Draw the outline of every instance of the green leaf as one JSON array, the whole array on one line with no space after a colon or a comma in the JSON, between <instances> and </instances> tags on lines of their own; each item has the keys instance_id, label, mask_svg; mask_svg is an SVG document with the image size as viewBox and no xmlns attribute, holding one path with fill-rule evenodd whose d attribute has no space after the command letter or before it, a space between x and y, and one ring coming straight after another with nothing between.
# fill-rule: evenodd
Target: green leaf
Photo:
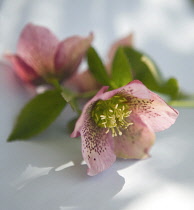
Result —
<instances>
[{"instance_id":1,"label":"green leaf","mask_svg":"<svg viewBox=\"0 0 194 210\"><path fill-rule=\"evenodd\" d=\"M141 52L129 47L125 47L124 50L131 65L133 72L134 79L137 79L143 82L148 88L152 90L159 91L164 82L161 75L159 70L155 63L146 55Z\"/></svg>"},{"instance_id":2,"label":"green leaf","mask_svg":"<svg viewBox=\"0 0 194 210\"><path fill-rule=\"evenodd\" d=\"M170 95L172 99L176 99L179 93L179 84L178 82L175 78L171 78L167 80L167 81L161 89L161 91L160 92Z\"/></svg>"},{"instance_id":3,"label":"green leaf","mask_svg":"<svg viewBox=\"0 0 194 210\"><path fill-rule=\"evenodd\" d=\"M110 80L106 70L105 66L104 66L102 61L93 47L90 47L87 52L87 60L89 68L90 71L97 81L103 85L110 85Z\"/></svg>"},{"instance_id":4,"label":"green leaf","mask_svg":"<svg viewBox=\"0 0 194 210\"><path fill-rule=\"evenodd\" d=\"M61 112L65 106L67 104L61 95L61 92L58 90L49 90L45 92L36 96L31 100L27 103L21 111L18 117L15 125L7 141L19 140L23 139L27 139L39 133L48 127L57 117Z\"/></svg>"},{"instance_id":5,"label":"green leaf","mask_svg":"<svg viewBox=\"0 0 194 210\"><path fill-rule=\"evenodd\" d=\"M118 88L127 84L131 81L132 81L132 75L131 66L125 53L122 47L119 47L115 54L112 65L112 80L116 86L116 88Z\"/></svg>"},{"instance_id":6,"label":"green leaf","mask_svg":"<svg viewBox=\"0 0 194 210\"><path fill-rule=\"evenodd\" d=\"M74 118L69 121L67 125L67 130L70 135L73 131L76 123L79 117L80 116L78 116Z\"/></svg>"}]
</instances>

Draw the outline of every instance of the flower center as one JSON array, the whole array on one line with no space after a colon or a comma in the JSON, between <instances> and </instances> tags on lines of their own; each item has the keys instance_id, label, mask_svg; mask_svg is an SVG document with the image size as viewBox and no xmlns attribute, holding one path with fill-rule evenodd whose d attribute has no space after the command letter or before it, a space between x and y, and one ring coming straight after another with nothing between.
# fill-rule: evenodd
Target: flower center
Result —
<instances>
[{"instance_id":1,"label":"flower center","mask_svg":"<svg viewBox=\"0 0 194 210\"><path fill-rule=\"evenodd\" d=\"M92 117L95 122L98 126L103 128L107 128L106 134L107 133L111 130L113 138L114 137L118 135L122 135L122 129L127 129L129 125L130 125L134 124L129 122L125 119L129 117L131 113L129 105L127 100L124 96L116 95L111 98L107 100L99 100L94 106L92 110Z\"/></svg>"}]
</instances>

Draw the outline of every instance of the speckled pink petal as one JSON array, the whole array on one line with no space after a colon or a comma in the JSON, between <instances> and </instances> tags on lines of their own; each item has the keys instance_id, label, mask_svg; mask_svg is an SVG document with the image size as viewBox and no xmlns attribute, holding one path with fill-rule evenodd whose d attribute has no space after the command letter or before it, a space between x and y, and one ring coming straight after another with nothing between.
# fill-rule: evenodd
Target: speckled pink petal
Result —
<instances>
[{"instance_id":1,"label":"speckled pink petal","mask_svg":"<svg viewBox=\"0 0 194 210\"><path fill-rule=\"evenodd\" d=\"M17 50L17 54L24 60L26 64L30 66L41 75L45 75L47 73L52 73L55 71L54 66L54 60L55 52L59 42L57 38L53 35L51 31L44 27L38 26L31 24L26 25L26 26L21 33L18 44Z\"/></svg>"},{"instance_id":2,"label":"speckled pink petal","mask_svg":"<svg viewBox=\"0 0 194 210\"><path fill-rule=\"evenodd\" d=\"M149 126L156 132L164 130L170 127L176 120L178 116L178 111L167 104L166 103L165 101L156 94L150 91L150 100L134 100L132 104L136 104L136 108L135 105L134 106L134 112L139 115L140 118Z\"/></svg>"},{"instance_id":3,"label":"speckled pink petal","mask_svg":"<svg viewBox=\"0 0 194 210\"><path fill-rule=\"evenodd\" d=\"M77 121L73 132L72 131L71 137L74 138L80 136L80 132L83 126L84 122L88 116L89 111L90 112L93 105L96 101L100 99L100 98L103 94L104 93L108 90L109 87L107 86L103 86L105 87L102 87L94 97L89 101L87 103L84 107L82 111L82 113Z\"/></svg>"},{"instance_id":4,"label":"speckled pink petal","mask_svg":"<svg viewBox=\"0 0 194 210\"><path fill-rule=\"evenodd\" d=\"M99 99L106 100L110 98L116 94L123 94L127 96L127 95L144 99L150 99L151 95L150 96L150 92L139 80L135 80L122 87L105 93Z\"/></svg>"},{"instance_id":5,"label":"speckled pink petal","mask_svg":"<svg viewBox=\"0 0 194 210\"><path fill-rule=\"evenodd\" d=\"M155 140L155 135L153 131L146 126L137 116L134 116L130 118L130 122L133 122L133 125L130 125L127 130L124 130L122 136L114 137L115 151L116 156L120 158L129 159L143 159L149 156L149 151Z\"/></svg>"},{"instance_id":6,"label":"speckled pink petal","mask_svg":"<svg viewBox=\"0 0 194 210\"><path fill-rule=\"evenodd\" d=\"M88 175L92 176L97 174L107 169L108 168L115 162L116 158L113 147L114 147L113 142L114 144L111 134L106 134L106 129L97 127L93 120L92 120L90 116L89 116L84 120L84 125L81 130L82 146L82 152L83 158L87 164L88 166Z\"/></svg>"},{"instance_id":7,"label":"speckled pink petal","mask_svg":"<svg viewBox=\"0 0 194 210\"><path fill-rule=\"evenodd\" d=\"M143 122L153 129L155 133L156 132L164 130L170 127L175 121L178 116L178 111L167 105L165 101L162 99L156 94L147 89L145 85L139 81L138 80L134 80L127 85L121 88L117 89L117 91L121 92L125 92L128 94L127 98L130 104L131 110L139 116Z\"/></svg>"},{"instance_id":8,"label":"speckled pink petal","mask_svg":"<svg viewBox=\"0 0 194 210\"><path fill-rule=\"evenodd\" d=\"M129 35L119 40L114 43L113 44L110 49L108 53L109 62L112 62L113 59L116 51L118 48L118 47L123 46L127 46L129 47L133 45L133 34L129 34Z\"/></svg>"},{"instance_id":9,"label":"speckled pink petal","mask_svg":"<svg viewBox=\"0 0 194 210\"><path fill-rule=\"evenodd\" d=\"M114 144L112 137L110 133L106 134L106 129L98 127L91 118L91 111L94 104L105 91L109 88L105 86L85 105L81 115L77 122L76 123L75 128L72 134L71 133L71 137L77 137L81 135L82 141L82 151L83 157L88 166L88 175L92 176L97 174L110 167L114 162L116 158L113 148L113 142Z\"/></svg>"},{"instance_id":10,"label":"speckled pink petal","mask_svg":"<svg viewBox=\"0 0 194 210\"><path fill-rule=\"evenodd\" d=\"M14 69L17 75L24 81L28 83L34 83L32 82L40 78L40 76L35 72L33 68L26 64L19 56L15 55L7 55L9 54L5 55L6 58L10 60L14 67Z\"/></svg>"},{"instance_id":11,"label":"speckled pink petal","mask_svg":"<svg viewBox=\"0 0 194 210\"><path fill-rule=\"evenodd\" d=\"M69 75L68 76L74 73L77 69L82 59L90 45L93 39L93 34L90 34L88 37L84 38L78 36L74 36L66 39L59 44L56 52L55 59L55 68L59 71L65 72Z\"/></svg>"}]
</instances>

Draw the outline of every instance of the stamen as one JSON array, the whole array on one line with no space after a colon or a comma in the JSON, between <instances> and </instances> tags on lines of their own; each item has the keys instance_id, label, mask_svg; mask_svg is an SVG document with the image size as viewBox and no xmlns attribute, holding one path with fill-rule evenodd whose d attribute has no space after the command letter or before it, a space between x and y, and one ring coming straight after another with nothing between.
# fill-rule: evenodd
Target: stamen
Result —
<instances>
[{"instance_id":1,"label":"stamen","mask_svg":"<svg viewBox=\"0 0 194 210\"><path fill-rule=\"evenodd\" d=\"M116 127L118 132L121 137L122 133L119 129L120 128Z\"/></svg>"},{"instance_id":2,"label":"stamen","mask_svg":"<svg viewBox=\"0 0 194 210\"><path fill-rule=\"evenodd\" d=\"M99 100L93 107L91 115L97 126L107 129L105 133L107 134L111 129L112 137L118 136L117 135L121 136L123 134L122 130L124 130L128 128L128 126L134 124L128 121L131 112L129 103L127 103L127 99L124 96L116 95L111 98L107 100Z\"/></svg>"},{"instance_id":3,"label":"stamen","mask_svg":"<svg viewBox=\"0 0 194 210\"><path fill-rule=\"evenodd\" d=\"M107 134L109 132L109 128L105 133Z\"/></svg>"}]
</instances>

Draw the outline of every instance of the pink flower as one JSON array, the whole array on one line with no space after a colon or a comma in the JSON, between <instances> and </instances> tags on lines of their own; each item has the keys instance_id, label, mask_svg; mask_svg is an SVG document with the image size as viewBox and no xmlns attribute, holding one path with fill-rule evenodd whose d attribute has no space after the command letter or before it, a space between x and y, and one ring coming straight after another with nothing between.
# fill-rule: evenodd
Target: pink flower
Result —
<instances>
[{"instance_id":1,"label":"pink flower","mask_svg":"<svg viewBox=\"0 0 194 210\"><path fill-rule=\"evenodd\" d=\"M91 71L87 70L83 72L78 74L73 75L73 77L68 80L66 84L66 85L70 87L75 88L80 92L85 92L99 89L102 85L99 84L90 72ZM107 72L110 73L110 68L112 64L113 59L117 49L121 46L132 46L133 44L133 34L130 34L125 37L116 41L117 42L113 43L108 52L107 58L108 56L108 58L106 66Z\"/></svg>"},{"instance_id":2,"label":"pink flower","mask_svg":"<svg viewBox=\"0 0 194 210\"><path fill-rule=\"evenodd\" d=\"M89 47L93 39L93 35L91 33L88 37L84 38L77 36L73 36L66 39L62 41L59 41L52 32L48 29L44 27L38 26L31 24L27 24L21 33L18 43L17 48L17 54L9 54L5 56L11 61L18 76L24 81L28 83L36 85L40 84L45 83L45 79L51 78L55 78L61 81L67 79L74 74L78 67L85 53Z\"/></svg>"},{"instance_id":3,"label":"pink flower","mask_svg":"<svg viewBox=\"0 0 194 210\"><path fill-rule=\"evenodd\" d=\"M162 131L170 127L175 121L178 116L178 111L169 106L156 94L147 89L140 81L136 80L118 89L107 92L108 87L105 86L86 104L80 117L76 123L75 128L70 137L77 137L81 135L82 143L82 151L83 157L88 166L88 175L95 175L103 171L108 168L113 164L117 157L121 158L142 159L148 157L150 148L153 145L155 138L154 132Z\"/></svg>"}]
</instances>

